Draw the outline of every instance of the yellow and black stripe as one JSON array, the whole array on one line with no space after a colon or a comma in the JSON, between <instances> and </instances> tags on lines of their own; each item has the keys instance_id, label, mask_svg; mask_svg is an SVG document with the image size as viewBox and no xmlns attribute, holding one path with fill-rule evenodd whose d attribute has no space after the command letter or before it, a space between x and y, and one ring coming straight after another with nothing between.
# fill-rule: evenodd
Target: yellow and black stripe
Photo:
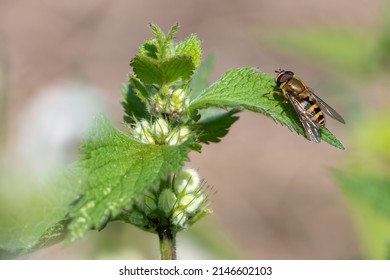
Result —
<instances>
[{"instance_id":1,"label":"yellow and black stripe","mask_svg":"<svg viewBox=\"0 0 390 280\"><path fill-rule=\"evenodd\" d=\"M325 124L325 120L324 115L322 111L314 100L311 100L308 95L308 97L301 99L300 102L305 111L306 115L319 127L323 127Z\"/></svg>"}]
</instances>

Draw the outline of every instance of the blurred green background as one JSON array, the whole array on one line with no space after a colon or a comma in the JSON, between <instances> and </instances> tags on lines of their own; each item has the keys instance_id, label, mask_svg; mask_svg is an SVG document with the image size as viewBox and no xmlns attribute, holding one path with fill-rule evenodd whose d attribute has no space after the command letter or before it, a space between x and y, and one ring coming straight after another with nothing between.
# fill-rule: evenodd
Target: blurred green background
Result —
<instances>
[{"instance_id":1,"label":"blurred green background","mask_svg":"<svg viewBox=\"0 0 390 280\"><path fill-rule=\"evenodd\" d=\"M342 151L328 145L309 142L261 115L245 112L221 143L204 147L202 154L192 154L188 165L197 169L213 189L210 198L214 213L178 236L178 259L390 259L390 95L390 2L385 0L273 1L221 1L137 1L58 1L40 0L36 1L0 1L0 248L0 258L12 258L24 248L33 248L37 239L48 225L60 217L69 201L77 196L77 186L66 186L50 177L53 171L76 160L83 133L94 116L100 113L107 115L123 129L120 84L126 81L130 58L136 54L138 45L152 36L147 22L156 22L166 31L177 21L180 25L178 40L196 32L203 42L204 56L215 52L216 63L212 81L233 67L258 66L263 72L272 73L279 67L296 72L323 99L345 118L346 126L328 118L328 128L344 143L346 150ZM157 237L124 224L112 223L101 232L93 231L75 244L60 243L20 257L26 259L159 259Z\"/></svg>"}]
</instances>

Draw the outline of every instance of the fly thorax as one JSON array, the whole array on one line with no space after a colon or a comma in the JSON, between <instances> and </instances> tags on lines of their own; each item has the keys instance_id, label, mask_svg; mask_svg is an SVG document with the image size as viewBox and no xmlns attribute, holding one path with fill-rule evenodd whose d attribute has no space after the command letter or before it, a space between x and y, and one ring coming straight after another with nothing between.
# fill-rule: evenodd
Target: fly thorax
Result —
<instances>
[{"instance_id":1,"label":"fly thorax","mask_svg":"<svg viewBox=\"0 0 390 280\"><path fill-rule=\"evenodd\" d=\"M293 92L297 94L298 94L306 90L306 86L300 81L297 79L291 79L288 81L288 85Z\"/></svg>"}]
</instances>

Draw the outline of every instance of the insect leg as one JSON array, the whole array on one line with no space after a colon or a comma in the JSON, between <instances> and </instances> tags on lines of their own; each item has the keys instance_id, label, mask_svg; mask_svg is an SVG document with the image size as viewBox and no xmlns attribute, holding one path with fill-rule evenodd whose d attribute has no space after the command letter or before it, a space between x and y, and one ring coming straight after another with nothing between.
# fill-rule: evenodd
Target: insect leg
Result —
<instances>
[{"instance_id":1,"label":"insect leg","mask_svg":"<svg viewBox=\"0 0 390 280\"><path fill-rule=\"evenodd\" d=\"M267 112L281 105L290 102L287 100L283 100L285 101L280 102L277 104L266 110Z\"/></svg>"},{"instance_id":2,"label":"insect leg","mask_svg":"<svg viewBox=\"0 0 390 280\"><path fill-rule=\"evenodd\" d=\"M283 92L279 90L273 90L271 91L263 94L260 96L265 96L271 94L283 94Z\"/></svg>"}]
</instances>

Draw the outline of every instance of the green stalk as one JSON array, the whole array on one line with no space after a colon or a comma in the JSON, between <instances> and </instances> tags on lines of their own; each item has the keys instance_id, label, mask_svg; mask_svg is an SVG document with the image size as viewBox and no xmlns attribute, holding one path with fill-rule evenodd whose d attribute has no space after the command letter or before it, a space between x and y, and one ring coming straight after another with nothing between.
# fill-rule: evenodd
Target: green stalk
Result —
<instances>
[{"instance_id":1,"label":"green stalk","mask_svg":"<svg viewBox=\"0 0 390 280\"><path fill-rule=\"evenodd\" d=\"M158 230L159 239L160 243L160 247L161 259L164 260L176 260L176 232L172 231L172 229L164 227Z\"/></svg>"}]
</instances>

